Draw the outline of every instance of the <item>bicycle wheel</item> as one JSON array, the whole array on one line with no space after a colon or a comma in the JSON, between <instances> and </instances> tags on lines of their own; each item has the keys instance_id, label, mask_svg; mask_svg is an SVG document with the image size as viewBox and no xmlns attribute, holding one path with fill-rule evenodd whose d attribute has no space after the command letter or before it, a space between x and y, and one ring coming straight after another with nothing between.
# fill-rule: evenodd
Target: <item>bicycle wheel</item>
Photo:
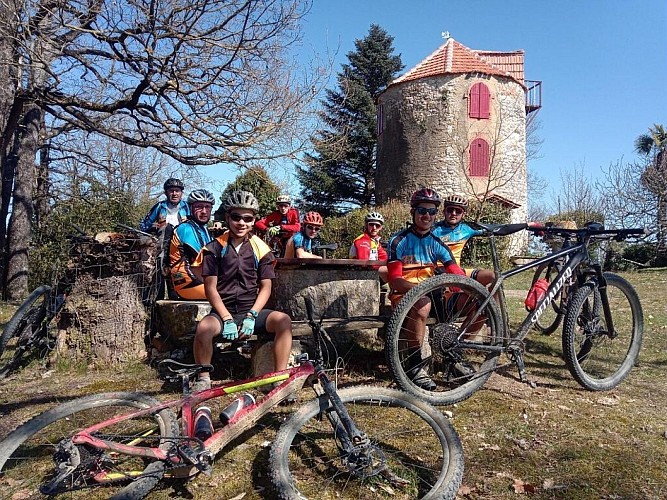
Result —
<instances>
[{"instance_id":1,"label":"bicycle wheel","mask_svg":"<svg viewBox=\"0 0 667 500\"><path fill-rule=\"evenodd\" d=\"M442 405L452 404L468 398L487 381L497 364L504 333L504 327L496 300L490 300L482 311L478 308L489 295L488 291L477 282L466 277L443 274L428 279L413 288L400 300L388 323L385 350L389 366L396 381L402 389L433 404ZM429 308L426 329L423 342L418 342L420 328L415 326L414 311L423 307ZM467 347L460 346L462 341L467 342Z\"/></svg>"},{"instance_id":2,"label":"bicycle wheel","mask_svg":"<svg viewBox=\"0 0 667 500\"><path fill-rule=\"evenodd\" d=\"M154 488L164 474L164 464L108 451L104 452L85 445L72 445L70 438L79 430L129 412L133 408L147 408L160 403L153 398L141 394L117 392L88 396L70 401L36 416L10 433L0 445L0 488L5 498L35 498L45 494L53 495L67 492L70 498L91 498L90 488L104 486L103 498L141 498ZM111 440L121 443L144 444L167 449L174 443L169 439L179 434L176 416L169 410L162 411L104 427L98 432L107 440ZM79 459L79 465L64 472L66 466L73 464Z\"/></svg>"},{"instance_id":3,"label":"bicycle wheel","mask_svg":"<svg viewBox=\"0 0 667 500\"><path fill-rule=\"evenodd\" d=\"M296 412L280 429L271 448L270 461L272 481L281 499L314 498L321 499L356 498L372 499L377 498L408 499L423 498L454 498L462 481L464 462L462 446L454 428L443 414L425 402L397 390L379 387L360 386L342 389L337 392L356 425L370 439L370 454L356 453L344 456L340 443L340 435L336 435L329 420L321 416L333 410L325 395L309 403Z\"/></svg>"},{"instance_id":4,"label":"bicycle wheel","mask_svg":"<svg viewBox=\"0 0 667 500\"><path fill-rule=\"evenodd\" d=\"M571 297L566 316L562 344L566 363L571 374L586 389L594 391L611 390L626 378L636 361L641 345L643 333L643 314L639 298L631 284L619 276L611 273L605 273L607 295L612 316L614 332L610 332L605 319L599 290L596 283L587 282Z\"/></svg>"},{"instance_id":5,"label":"bicycle wheel","mask_svg":"<svg viewBox=\"0 0 667 500\"><path fill-rule=\"evenodd\" d=\"M563 306L566 295L566 287L563 287L559 293L554 298L551 303L551 307L546 308L542 314L537 320L534 325L535 329L544 334L549 335L557 330L561 323L564 315L565 309ZM535 272L531 284L531 288L538 279L545 278L550 284L560 271L561 265L560 261L553 263L546 263L538 267Z\"/></svg>"},{"instance_id":6,"label":"bicycle wheel","mask_svg":"<svg viewBox=\"0 0 667 500\"><path fill-rule=\"evenodd\" d=\"M0 378L3 378L13 370L18 368L24 355L37 345L36 341L44 331L50 297L51 287L44 285L35 289L26 299L17 310L4 329L0 341Z\"/></svg>"}]
</instances>

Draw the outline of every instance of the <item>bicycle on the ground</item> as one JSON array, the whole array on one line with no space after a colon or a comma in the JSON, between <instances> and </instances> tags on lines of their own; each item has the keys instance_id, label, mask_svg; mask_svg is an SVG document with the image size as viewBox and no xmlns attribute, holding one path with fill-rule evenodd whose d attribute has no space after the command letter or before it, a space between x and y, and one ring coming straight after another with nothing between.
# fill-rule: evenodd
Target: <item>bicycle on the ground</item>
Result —
<instances>
[{"instance_id":1,"label":"bicycle on the ground","mask_svg":"<svg viewBox=\"0 0 667 500\"><path fill-rule=\"evenodd\" d=\"M53 286L45 285L39 286L30 293L7 323L0 338L0 379L4 378L35 356L43 360L54 347L56 339L52 329L52 321L60 312L73 285L73 278L66 272ZM76 234L67 236L72 247L78 243L90 241L90 237L79 227L71 225Z\"/></svg>"},{"instance_id":2,"label":"bicycle on the ground","mask_svg":"<svg viewBox=\"0 0 667 500\"><path fill-rule=\"evenodd\" d=\"M601 224L592 223L581 229L567 229L555 227L529 227L523 223L481 227L489 238L496 278L488 290L469 278L448 274L441 274L427 279L404 295L388 322L386 345L387 359L394 377L401 388L434 404L452 404L467 398L484 385L493 372L499 368L499 356L503 354L518 367L520 380L527 381L524 359L525 339L532 328L568 284L562 341L563 353L568 369L577 382L587 389L597 391L613 389L626 377L634 365L640 350L643 332L643 314L639 297L631 284L618 275L602 271L601 266L588 256L591 243L613 239L618 241L644 234L644 229L605 230ZM548 233L573 238L572 244L530 263L502 272L494 237L512 234L524 229L537 233ZM551 280L545 293L517 328L511 329L503 283L506 279L526 271L550 264L561 268ZM422 306L430 307L426 331L418 348L414 347L418 335L409 311ZM424 388L413 381L415 370L423 370L433 382L433 388Z\"/></svg>"},{"instance_id":3,"label":"bicycle on the ground","mask_svg":"<svg viewBox=\"0 0 667 500\"><path fill-rule=\"evenodd\" d=\"M142 498L164 478L185 479L200 473L211 473L213 459L221 450L251 428L273 408L305 386L313 387L316 398L306 403L281 426L271 447L269 462L270 476L277 496L283 498L454 498L461 482L464 464L461 444L454 428L442 413L422 400L395 389L365 386L338 389L324 372L320 343L327 333L313 317L312 306L308 301L306 307L315 342L314 362L298 355L296 367L244 380L226 383L195 394L189 393L190 379L210 367L205 365L184 365L170 360L164 363L169 371L183 380L183 397L165 402L137 393L106 393L74 400L40 414L13 431L0 445L0 488L21 498L65 493L75 498L91 495L90 488L103 487L110 498ZM229 395L240 394L262 387L273 387L268 394L254 399L244 395L245 402L232 416L224 409L226 425L218 422L203 435L194 434L202 428L197 418L206 404L215 413L229 403Z\"/></svg>"}]
</instances>

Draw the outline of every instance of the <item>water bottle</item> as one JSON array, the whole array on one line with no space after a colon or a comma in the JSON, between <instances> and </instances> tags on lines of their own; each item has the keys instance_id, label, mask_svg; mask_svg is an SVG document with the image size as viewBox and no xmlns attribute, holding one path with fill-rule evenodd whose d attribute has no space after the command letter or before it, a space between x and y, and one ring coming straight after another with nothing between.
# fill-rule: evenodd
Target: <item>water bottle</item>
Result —
<instances>
[{"instance_id":1,"label":"water bottle","mask_svg":"<svg viewBox=\"0 0 667 500\"><path fill-rule=\"evenodd\" d=\"M539 278L533 285L529 291L524 303L528 311L533 311L545 295L549 286L549 282L543 278Z\"/></svg>"},{"instance_id":2,"label":"water bottle","mask_svg":"<svg viewBox=\"0 0 667 500\"><path fill-rule=\"evenodd\" d=\"M194 432L195 437L203 441L209 438L212 434L214 429L213 428L211 413L211 409L206 406L200 406L195 410Z\"/></svg>"},{"instance_id":3,"label":"water bottle","mask_svg":"<svg viewBox=\"0 0 667 500\"><path fill-rule=\"evenodd\" d=\"M233 416L237 414L240 410L253 404L255 404L255 399L252 394L246 393L239 398L235 400L223 410L220 414L220 420L223 425L226 425Z\"/></svg>"}]
</instances>

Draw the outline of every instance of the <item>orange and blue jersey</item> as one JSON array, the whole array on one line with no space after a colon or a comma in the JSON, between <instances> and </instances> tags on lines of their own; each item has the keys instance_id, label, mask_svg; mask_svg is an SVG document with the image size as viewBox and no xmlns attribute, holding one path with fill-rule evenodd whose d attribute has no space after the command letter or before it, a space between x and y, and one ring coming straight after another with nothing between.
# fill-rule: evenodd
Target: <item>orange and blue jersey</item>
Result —
<instances>
[{"instance_id":1,"label":"orange and blue jersey","mask_svg":"<svg viewBox=\"0 0 667 500\"><path fill-rule=\"evenodd\" d=\"M440 222L434 226L432 233L449 247L457 263L460 265L461 257L464 248L468 240L472 237L482 234L484 232L480 230L475 230L465 223L462 222L453 228L449 226L444 222Z\"/></svg>"},{"instance_id":2,"label":"orange and blue jersey","mask_svg":"<svg viewBox=\"0 0 667 500\"><path fill-rule=\"evenodd\" d=\"M455 264L455 260L450 249L438 238L431 231L423 235L418 234L410 227L397 232L391 237L388 247L388 261L389 279L400 277L412 283L417 283L434 275L436 266L440 263L444 265Z\"/></svg>"},{"instance_id":3,"label":"orange and blue jersey","mask_svg":"<svg viewBox=\"0 0 667 500\"><path fill-rule=\"evenodd\" d=\"M211 236L206 226L197 223L191 220L187 220L176 227L170 243L170 249L169 253L171 270L171 278L174 290L181 298L189 300L205 300L203 281L192 268L198 265L197 258L202 248L212 240Z\"/></svg>"}]
</instances>

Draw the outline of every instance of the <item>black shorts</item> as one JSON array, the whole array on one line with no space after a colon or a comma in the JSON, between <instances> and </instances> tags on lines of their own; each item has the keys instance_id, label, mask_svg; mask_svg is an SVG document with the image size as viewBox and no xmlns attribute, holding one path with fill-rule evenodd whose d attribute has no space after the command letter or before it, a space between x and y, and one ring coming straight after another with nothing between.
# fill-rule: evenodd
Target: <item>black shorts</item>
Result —
<instances>
[{"instance_id":1,"label":"black shorts","mask_svg":"<svg viewBox=\"0 0 667 500\"><path fill-rule=\"evenodd\" d=\"M268 317L273 311L269 309L262 309L255 320L255 326L254 333L260 335L269 333L266 329L266 321ZM243 313L239 313L232 315L234 322L240 327L247 315L247 311ZM215 312L213 311L207 315L217 319L220 325L220 328L216 334L217 335L222 333L224 322L220 316Z\"/></svg>"}]
</instances>

